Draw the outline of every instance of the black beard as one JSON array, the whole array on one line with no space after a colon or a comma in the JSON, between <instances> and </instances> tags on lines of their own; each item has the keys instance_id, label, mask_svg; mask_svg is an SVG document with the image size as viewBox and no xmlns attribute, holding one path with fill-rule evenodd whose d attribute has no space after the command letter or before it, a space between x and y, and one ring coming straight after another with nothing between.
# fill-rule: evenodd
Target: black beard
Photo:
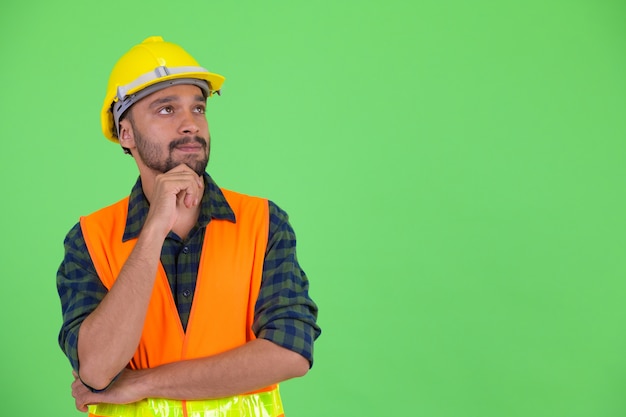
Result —
<instances>
[{"instance_id":1,"label":"black beard","mask_svg":"<svg viewBox=\"0 0 626 417\"><path fill-rule=\"evenodd\" d=\"M146 166L160 173L164 173L183 163L190 167L197 175L202 176L204 173L208 164L210 149L210 142L199 136L178 138L169 144L169 154L165 161L160 160L161 152L159 148L148 141L136 130L135 133L135 140L137 147L137 151L139 155L144 162ZM206 152L206 158L196 159L194 155L190 155L184 160L173 160L172 154L176 146L194 142L199 143Z\"/></svg>"},{"instance_id":2,"label":"black beard","mask_svg":"<svg viewBox=\"0 0 626 417\"><path fill-rule=\"evenodd\" d=\"M207 150L207 157L202 159L193 159L192 155L189 156L190 161L181 161L190 167L197 175L202 176L204 173L208 164L208 160L210 152L210 147L205 139L199 136L195 136L193 137L185 137L174 140L169 145L169 155L165 162L166 172L180 164L181 162L173 161L172 156L174 149L178 146L195 142L201 145L204 150Z\"/></svg>"}]
</instances>

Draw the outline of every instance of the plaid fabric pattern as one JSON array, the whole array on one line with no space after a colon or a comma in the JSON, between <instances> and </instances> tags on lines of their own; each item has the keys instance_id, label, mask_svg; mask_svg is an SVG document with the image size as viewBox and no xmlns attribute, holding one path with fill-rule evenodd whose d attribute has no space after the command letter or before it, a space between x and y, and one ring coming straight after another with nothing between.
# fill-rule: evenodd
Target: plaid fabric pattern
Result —
<instances>
[{"instance_id":1,"label":"plaid fabric pattern","mask_svg":"<svg viewBox=\"0 0 626 417\"><path fill-rule=\"evenodd\" d=\"M270 225L260 293L256 304L253 331L257 337L266 339L300 354L313 363L313 342L322 332L316 323L317 307L308 294L308 279L297 261L295 233L289 223L287 214L275 204L269 201ZM75 370L79 369L77 350L78 331L82 322L97 306L108 292L98 277L86 247L80 226L78 222L65 237L65 256L57 272L57 287L61 302L63 322L58 341ZM209 175L205 174L205 192L198 221L185 240L171 232L165 240L161 254L161 262L165 270L183 327L186 328L190 313L205 230L211 219L237 220L221 191ZM130 193L128 218L123 239L128 240L138 236L148 213L149 204L143 193L139 178Z\"/></svg>"}]
</instances>

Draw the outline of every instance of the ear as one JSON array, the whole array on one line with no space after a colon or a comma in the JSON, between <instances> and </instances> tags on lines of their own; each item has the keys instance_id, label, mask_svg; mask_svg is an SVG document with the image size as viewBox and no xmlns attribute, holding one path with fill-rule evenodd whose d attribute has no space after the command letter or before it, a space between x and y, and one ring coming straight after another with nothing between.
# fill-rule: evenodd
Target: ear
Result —
<instances>
[{"instance_id":1,"label":"ear","mask_svg":"<svg viewBox=\"0 0 626 417\"><path fill-rule=\"evenodd\" d=\"M120 121L119 141L121 146L125 148L131 149L135 147L134 137L134 133L132 125L128 119L124 119Z\"/></svg>"}]
</instances>

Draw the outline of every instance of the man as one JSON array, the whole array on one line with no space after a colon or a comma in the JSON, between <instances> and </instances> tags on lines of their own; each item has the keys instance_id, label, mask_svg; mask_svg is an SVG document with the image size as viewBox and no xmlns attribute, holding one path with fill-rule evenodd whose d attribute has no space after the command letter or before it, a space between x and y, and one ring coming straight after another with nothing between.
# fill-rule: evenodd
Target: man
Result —
<instances>
[{"instance_id":1,"label":"man","mask_svg":"<svg viewBox=\"0 0 626 417\"><path fill-rule=\"evenodd\" d=\"M134 47L119 60L111 74L101 116L104 135L134 157L140 175L128 198L80 219L65 238L65 256L56 278L63 311L63 322L58 341L74 368L72 391L78 409L99 416L219 416L282 416L283 412L277 384L283 380L304 375L313 364L313 342L321 332L316 323L317 307L308 294L308 280L297 261L294 234L285 212L269 201L220 189L205 171L210 151L210 137L205 112L207 99L220 90L224 78L203 68L182 48L159 37L151 37Z\"/></svg>"}]
</instances>

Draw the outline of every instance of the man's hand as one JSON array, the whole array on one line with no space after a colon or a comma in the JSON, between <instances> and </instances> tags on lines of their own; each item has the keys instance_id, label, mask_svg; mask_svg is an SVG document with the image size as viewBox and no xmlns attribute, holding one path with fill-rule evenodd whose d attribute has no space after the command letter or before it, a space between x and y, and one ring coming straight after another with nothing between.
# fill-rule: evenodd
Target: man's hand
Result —
<instances>
[{"instance_id":1,"label":"man's hand","mask_svg":"<svg viewBox=\"0 0 626 417\"><path fill-rule=\"evenodd\" d=\"M124 369L115 382L105 391L101 393L93 393L82 383L75 371L72 372L75 379L71 385L72 391L72 395L75 399L75 403L77 410L84 412L88 411L88 405L101 403L124 404L135 402L146 398L139 391L140 386L138 376L141 371L133 371L128 369Z\"/></svg>"},{"instance_id":2,"label":"man's hand","mask_svg":"<svg viewBox=\"0 0 626 417\"><path fill-rule=\"evenodd\" d=\"M199 205L203 195L204 187L203 178L195 173L188 165L181 164L167 172L157 176L149 198L150 202L150 208L144 228L152 227L164 236L173 228L180 214Z\"/></svg>"}]
</instances>

